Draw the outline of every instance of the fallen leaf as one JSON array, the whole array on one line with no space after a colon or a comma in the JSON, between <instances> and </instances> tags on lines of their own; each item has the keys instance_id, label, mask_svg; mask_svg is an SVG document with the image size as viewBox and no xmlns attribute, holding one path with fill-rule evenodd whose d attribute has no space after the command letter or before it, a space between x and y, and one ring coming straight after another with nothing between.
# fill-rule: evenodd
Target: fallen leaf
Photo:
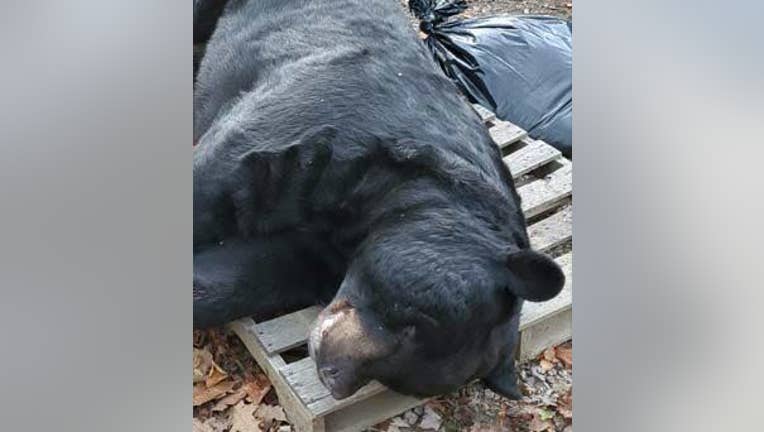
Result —
<instances>
[{"instance_id":1,"label":"fallen leaf","mask_svg":"<svg viewBox=\"0 0 764 432\"><path fill-rule=\"evenodd\" d=\"M508 425L509 422L508 409L505 404L498 413L496 417L495 423L498 430L510 430L510 427Z\"/></svg>"},{"instance_id":2,"label":"fallen leaf","mask_svg":"<svg viewBox=\"0 0 764 432\"><path fill-rule=\"evenodd\" d=\"M212 409L213 412L226 410L228 407L236 404L247 396L247 392L241 388L240 389L226 396L218 401Z\"/></svg>"},{"instance_id":3,"label":"fallen leaf","mask_svg":"<svg viewBox=\"0 0 764 432\"><path fill-rule=\"evenodd\" d=\"M573 405L572 396L572 391L567 391L569 392L559 397L557 403L557 410L561 416L567 419L572 419L573 415L572 408L573 410L572 403Z\"/></svg>"},{"instance_id":4,"label":"fallen leaf","mask_svg":"<svg viewBox=\"0 0 764 432\"><path fill-rule=\"evenodd\" d=\"M535 415L529 424L529 430L532 432L541 432L550 430L554 432L554 427L552 423L548 420L542 420L539 415Z\"/></svg>"},{"instance_id":5,"label":"fallen leaf","mask_svg":"<svg viewBox=\"0 0 764 432\"><path fill-rule=\"evenodd\" d=\"M541 359L539 363L539 365L544 373L554 368L554 366L552 362L548 361L545 359Z\"/></svg>"},{"instance_id":6,"label":"fallen leaf","mask_svg":"<svg viewBox=\"0 0 764 432\"><path fill-rule=\"evenodd\" d=\"M193 406L198 406L213 400L219 399L228 393L234 387L234 382L230 381L223 381L211 387L206 387L202 382L193 386Z\"/></svg>"},{"instance_id":7,"label":"fallen leaf","mask_svg":"<svg viewBox=\"0 0 764 432\"><path fill-rule=\"evenodd\" d=\"M568 368L572 368L573 363L572 358L572 348L560 346L556 350L556 354L558 359Z\"/></svg>"},{"instance_id":8,"label":"fallen leaf","mask_svg":"<svg viewBox=\"0 0 764 432\"><path fill-rule=\"evenodd\" d=\"M246 381L242 387L247 393L247 401L259 406L260 403L267 394L271 388L271 383L265 375L261 374Z\"/></svg>"},{"instance_id":9,"label":"fallen leaf","mask_svg":"<svg viewBox=\"0 0 764 432\"><path fill-rule=\"evenodd\" d=\"M207 375L213 363L213 358L211 353L207 350L194 348L193 353L193 382L195 383L203 381Z\"/></svg>"},{"instance_id":10,"label":"fallen leaf","mask_svg":"<svg viewBox=\"0 0 764 432\"><path fill-rule=\"evenodd\" d=\"M213 432L211 428L206 424L205 423L198 419L194 418L192 424L193 432Z\"/></svg>"},{"instance_id":11,"label":"fallen leaf","mask_svg":"<svg viewBox=\"0 0 764 432\"><path fill-rule=\"evenodd\" d=\"M227 417L220 418L216 417L211 417L203 421L196 418L193 419L193 432L223 432L228 430L231 426L230 419Z\"/></svg>"},{"instance_id":12,"label":"fallen leaf","mask_svg":"<svg viewBox=\"0 0 764 432\"><path fill-rule=\"evenodd\" d=\"M544 421L551 419L554 417L554 413L552 411L544 409L540 409L538 412L539 418Z\"/></svg>"},{"instance_id":13,"label":"fallen leaf","mask_svg":"<svg viewBox=\"0 0 764 432\"><path fill-rule=\"evenodd\" d=\"M243 401L241 401L232 407L230 416L231 420L231 425L230 432L262 432L263 430L260 425L260 419L255 418L254 413L258 407L257 405L247 404Z\"/></svg>"},{"instance_id":14,"label":"fallen leaf","mask_svg":"<svg viewBox=\"0 0 764 432\"><path fill-rule=\"evenodd\" d=\"M543 358L549 362L555 363L559 361L556 357L555 347L551 347L549 348L543 352Z\"/></svg>"},{"instance_id":15,"label":"fallen leaf","mask_svg":"<svg viewBox=\"0 0 764 432\"><path fill-rule=\"evenodd\" d=\"M508 406L507 415L513 418L523 418L530 419L537 410L535 406L531 404L525 403L521 401L516 401L518 402L513 403Z\"/></svg>"},{"instance_id":16,"label":"fallen leaf","mask_svg":"<svg viewBox=\"0 0 764 432\"><path fill-rule=\"evenodd\" d=\"M286 416L281 406L263 405L265 404L258 406L254 413L254 416L261 419L267 423L275 421L287 422Z\"/></svg>"},{"instance_id":17,"label":"fallen leaf","mask_svg":"<svg viewBox=\"0 0 764 432\"><path fill-rule=\"evenodd\" d=\"M208 387L211 387L221 382L227 378L228 374L219 366L213 360L212 364L204 384Z\"/></svg>"}]
</instances>

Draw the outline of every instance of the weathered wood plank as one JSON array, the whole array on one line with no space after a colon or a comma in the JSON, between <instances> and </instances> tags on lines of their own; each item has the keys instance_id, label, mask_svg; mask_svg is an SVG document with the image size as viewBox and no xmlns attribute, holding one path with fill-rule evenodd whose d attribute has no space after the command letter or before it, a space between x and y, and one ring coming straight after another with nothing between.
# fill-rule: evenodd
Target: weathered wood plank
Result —
<instances>
[{"instance_id":1,"label":"weathered wood plank","mask_svg":"<svg viewBox=\"0 0 764 432\"><path fill-rule=\"evenodd\" d=\"M494 113L478 104L473 104L472 106L473 108L478 114L483 122L486 123L492 121L496 118Z\"/></svg>"},{"instance_id":2,"label":"weathered wood plank","mask_svg":"<svg viewBox=\"0 0 764 432\"><path fill-rule=\"evenodd\" d=\"M255 329L257 324L250 318L243 318L236 321L229 323L228 327L238 336L266 374L276 391L280 402L288 416L290 422L298 432L324 432L324 424L323 419L316 419L302 404L299 398L282 378L279 370L287 365L278 354L268 355L261 343Z\"/></svg>"},{"instance_id":3,"label":"weathered wood plank","mask_svg":"<svg viewBox=\"0 0 764 432\"><path fill-rule=\"evenodd\" d=\"M308 334L310 326L317 317L320 310L319 306L315 306L295 312L261 323L255 325L255 331L258 336L264 348L268 354L280 353L301 345L307 341Z\"/></svg>"},{"instance_id":4,"label":"weathered wood plank","mask_svg":"<svg viewBox=\"0 0 764 432\"><path fill-rule=\"evenodd\" d=\"M503 158L504 162L509 168L513 178L517 178L546 164L560 157L561 153L553 147L541 141L524 138L525 146L510 154Z\"/></svg>"},{"instance_id":5,"label":"weathered wood plank","mask_svg":"<svg viewBox=\"0 0 764 432\"><path fill-rule=\"evenodd\" d=\"M489 134L496 143L502 149L528 136L527 133L522 129L511 123L499 120L496 120L494 126L489 129Z\"/></svg>"},{"instance_id":6,"label":"weathered wood plank","mask_svg":"<svg viewBox=\"0 0 764 432\"><path fill-rule=\"evenodd\" d=\"M528 227L528 233L532 248L541 252L546 252L572 239L572 206L567 206L546 218L533 224Z\"/></svg>"},{"instance_id":7,"label":"weathered wood plank","mask_svg":"<svg viewBox=\"0 0 764 432\"><path fill-rule=\"evenodd\" d=\"M314 361L310 357L287 365L281 369L281 374L289 385L300 398L314 416L323 416L387 390L384 386L377 382L373 381L360 389L353 395L339 401L333 398L330 392L319 380Z\"/></svg>"},{"instance_id":8,"label":"weathered wood plank","mask_svg":"<svg viewBox=\"0 0 764 432\"><path fill-rule=\"evenodd\" d=\"M522 330L554 315L562 312L572 307L572 253L568 253L555 259L562 269L566 279L564 287L560 293L554 298L548 301L539 303L529 302L524 303L520 319L520 329Z\"/></svg>"},{"instance_id":9,"label":"weathered wood plank","mask_svg":"<svg viewBox=\"0 0 764 432\"><path fill-rule=\"evenodd\" d=\"M549 347L555 346L572 338L572 309L569 308L526 328L521 332L517 358L522 362L536 357Z\"/></svg>"},{"instance_id":10,"label":"weathered wood plank","mask_svg":"<svg viewBox=\"0 0 764 432\"><path fill-rule=\"evenodd\" d=\"M550 174L546 178L536 180L519 187L517 191L521 198L522 202L522 209L526 218L531 218L555 207L566 198L572 195L572 164L563 158L559 158L556 162L562 165L560 168Z\"/></svg>"}]
</instances>

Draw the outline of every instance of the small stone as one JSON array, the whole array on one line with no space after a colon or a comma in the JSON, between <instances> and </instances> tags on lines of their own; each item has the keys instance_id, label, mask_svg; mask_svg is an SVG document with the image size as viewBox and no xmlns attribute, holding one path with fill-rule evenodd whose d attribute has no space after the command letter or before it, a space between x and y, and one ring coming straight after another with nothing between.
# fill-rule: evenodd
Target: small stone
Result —
<instances>
[{"instance_id":1,"label":"small stone","mask_svg":"<svg viewBox=\"0 0 764 432\"><path fill-rule=\"evenodd\" d=\"M527 8L526 7L523 11L524 14L529 14L530 12L531 11Z\"/></svg>"},{"instance_id":2,"label":"small stone","mask_svg":"<svg viewBox=\"0 0 764 432\"><path fill-rule=\"evenodd\" d=\"M410 410L405 413L404 413L403 417L407 424L410 425L415 425L419 419L419 416L412 410Z\"/></svg>"},{"instance_id":3,"label":"small stone","mask_svg":"<svg viewBox=\"0 0 764 432\"><path fill-rule=\"evenodd\" d=\"M421 416L424 412L424 407L420 405L414 408L413 407L413 411L417 416Z\"/></svg>"},{"instance_id":4,"label":"small stone","mask_svg":"<svg viewBox=\"0 0 764 432\"><path fill-rule=\"evenodd\" d=\"M429 407L425 407L424 414L421 421L419 425L420 428L425 429L438 430L442 422L440 415L436 413L433 409Z\"/></svg>"}]
</instances>

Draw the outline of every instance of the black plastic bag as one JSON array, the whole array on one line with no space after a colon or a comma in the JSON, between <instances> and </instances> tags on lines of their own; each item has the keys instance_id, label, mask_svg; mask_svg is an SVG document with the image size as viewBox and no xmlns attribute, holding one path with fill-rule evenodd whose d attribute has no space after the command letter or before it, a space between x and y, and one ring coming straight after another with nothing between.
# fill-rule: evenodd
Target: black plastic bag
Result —
<instances>
[{"instance_id":1,"label":"black plastic bag","mask_svg":"<svg viewBox=\"0 0 764 432\"><path fill-rule=\"evenodd\" d=\"M420 29L427 34L425 43L447 76L452 79L470 100L494 112L498 118L512 122L527 130L531 137L543 140L559 149L570 158L572 154L572 26L569 21L549 16L528 16L498 15L467 19L447 19L467 9L464 0L409 0L409 8L421 20Z\"/></svg>"}]
</instances>

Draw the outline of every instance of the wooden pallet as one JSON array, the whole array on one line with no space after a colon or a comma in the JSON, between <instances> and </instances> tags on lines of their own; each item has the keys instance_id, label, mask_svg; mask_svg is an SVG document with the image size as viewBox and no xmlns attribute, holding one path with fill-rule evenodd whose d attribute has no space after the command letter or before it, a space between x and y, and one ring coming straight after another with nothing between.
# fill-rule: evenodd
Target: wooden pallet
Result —
<instances>
[{"instance_id":1,"label":"wooden pallet","mask_svg":"<svg viewBox=\"0 0 764 432\"><path fill-rule=\"evenodd\" d=\"M548 347L571 338L572 270L572 252L555 255L562 245L570 244L572 237L572 164L561 156L560 152L543 142L529 138L526 132L511 123L498 120L490 113L476 106L478 112L486 123L493 138L503 151L504 159L517 183L517 190L522 199L522 209L529 223L528 229L533 249L552 254L566 275L566 283L562 292L552 300L542 303L526 303L521 313L519 356L520 361L534 357ZM310 326L319 313L319 307L312 307L260 323L246 317L228 325L241 339L268 376L291 423L298 432L342 432L359 431L421 404L424 400L400 395L375 382L366 385L352 396L342 400L335 400L319 380L314 363L307 355L289 364L283 354L287 351L306 345Z\"/></svg>"}]
</instances>

